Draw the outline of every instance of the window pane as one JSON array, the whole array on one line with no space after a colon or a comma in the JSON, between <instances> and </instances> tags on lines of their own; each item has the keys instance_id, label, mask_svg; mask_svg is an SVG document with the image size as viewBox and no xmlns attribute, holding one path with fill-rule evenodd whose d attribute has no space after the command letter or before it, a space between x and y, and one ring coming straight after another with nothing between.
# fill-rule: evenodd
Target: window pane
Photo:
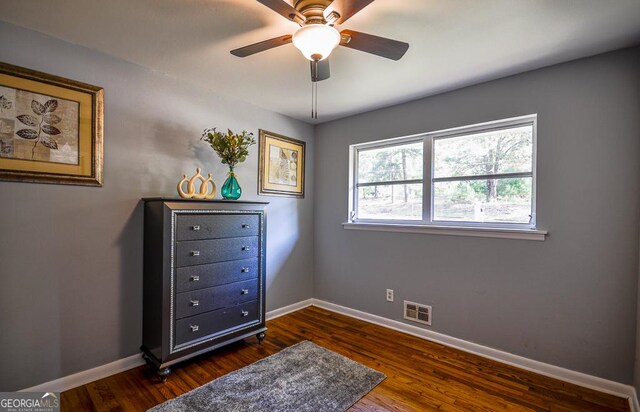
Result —
<instances>
[{"instance_id":1,"label":"window pane","mask_svg":"<svg viewBox=\"0 0 640 412\"><path fill-rule=\"evenodd\" d=\"M358 183L394 181L401 180L423 179L423 143L420 141L415 143L372 149L367 149L358 151Z\"/></svg>"},{"instance_id":2,"label":"window pane","mask_svg":"<svg viewBox=\"0 0 640 412\"><path fill-rule=\"evenodd\" d=\"M496 222L528 224L530 220L532 199L532 178L506 178L504 179L472 180L434 183L434 221Z\"/></svg>"},{"instance_id":3,"label":"window pane","mask_svg":"<svg viewBox=\"0 0 640 412\"><path fill-rule=\"evenodd\" d=\"M407 220L422 220L422 184L399 184L397 185L389 185L360 187L358 190L358 206L357 217L361 219L384 219Z\"/></svg>"},{"instance_id":4,"label":"window pane","mask_svg":"<svg viewBox=\"0 0 640 412\"><path fill-rule=\"evenodd\" d=\"M474 134L458 137L438 139L434 140L434 178L527 172L532 172L532 143L533 127L529 125L520 127L495 131Z\"/></svg>"}]
</instances>

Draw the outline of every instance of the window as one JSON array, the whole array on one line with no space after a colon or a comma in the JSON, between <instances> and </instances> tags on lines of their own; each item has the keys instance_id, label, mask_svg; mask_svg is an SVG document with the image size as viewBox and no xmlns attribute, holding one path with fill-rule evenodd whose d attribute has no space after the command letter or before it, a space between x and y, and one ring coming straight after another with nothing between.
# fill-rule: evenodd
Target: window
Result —
<instances>
[{"instance_id":1,"label":"window","mask_svg":"<svg viewBox=\"0 0 640 412\"><path fill-rule=\"evenodd\" d=\"M377 145L370 148L363 148L358 151L357 171L358 181L358 208L357 215L359 219L422 220L423 208L423 141L419 140L394 145L384 146Z\"/></svg>"},{"instance_id":2,"label":"window","mask_svg":"<svg viewBox=\"0 0 640 412\"><path fill-rule=\"evenodd\" d=\"M351 158L352 192L350 202L350 221L354 223L390 223L414 225L513 228L535 228L535 173L536 115L522 117L413 136L355 145L351 146Z\"/></svg>"}]
</instances>

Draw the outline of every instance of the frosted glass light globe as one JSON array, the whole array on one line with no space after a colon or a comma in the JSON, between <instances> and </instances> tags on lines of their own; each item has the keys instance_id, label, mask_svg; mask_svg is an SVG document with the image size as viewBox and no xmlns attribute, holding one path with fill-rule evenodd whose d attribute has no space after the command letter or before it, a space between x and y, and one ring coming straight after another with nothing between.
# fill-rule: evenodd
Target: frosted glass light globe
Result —
<instances>
[{"instance_id":1,"label":"frosted glass light globe","mask_svg":"<svg viewBox=\"0 0 640 412\"><path fill-rule=\"evenodd\" d=\"M317 24L312 24L299 28L294 34L292 40L295 47L299 49L306 58L312 61L317 61L326 59L335 47L337 47L341 39L340 33L332 26Z\"/></svg>"}]
</instances>

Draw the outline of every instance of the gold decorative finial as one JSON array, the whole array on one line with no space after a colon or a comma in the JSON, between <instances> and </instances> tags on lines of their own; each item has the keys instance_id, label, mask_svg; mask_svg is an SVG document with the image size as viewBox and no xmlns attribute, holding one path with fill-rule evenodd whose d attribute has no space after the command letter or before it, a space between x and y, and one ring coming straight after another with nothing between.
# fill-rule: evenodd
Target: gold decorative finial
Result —
<instances>
[{"instance_id":1,"label":"gold decorative finial","mask_svg":"<svg viewBox=\"0 0 640 412\"><path fill-rule=\"evenodd\" d=\"M208 200L213 199L216 193L217 189L216 185L210 173L206 179L201 175L201 169L197 168L196 173L190 180L185 174L179 182L177 188L179 194L181 198L192 199L206 199ZM195 185L198 180L200 181L200 187L197 191ZM185 182L187 186L187 193L183 189Z\"/></svg>"}]
</instances>

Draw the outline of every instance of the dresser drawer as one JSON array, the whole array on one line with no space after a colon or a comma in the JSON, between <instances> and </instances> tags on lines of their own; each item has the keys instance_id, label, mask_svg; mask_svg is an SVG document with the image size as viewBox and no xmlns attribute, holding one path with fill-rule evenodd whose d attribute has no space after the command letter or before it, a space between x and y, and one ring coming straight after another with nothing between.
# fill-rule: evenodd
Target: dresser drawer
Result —
<instances>
[{"instance_id":1,"label":"dresser drawer","mask_svg":"<svg viewBox=\"0 0 640 412\"><path fill-rule=\"evenodd\" d=\"M251 301L233 307L221 309L178 320L176 322L175 339L176 345L180 345L192 341L249 323L258 321L258 301Z\"/></svg>"},{"instance_id":2,"label":"dresser drawer","mask_svg":"<svg viewBox=\"0 0 640 412\"><path fill-rule=\"evenodd\" d=\"M232 214L228 215L218 214L185 214L177 216L177 220L176 237L177 241L237 237L258 236L259 232L259 215L255 214Z\"/></svg>"},{"instance_id":3,"label":"dresser drawer","mask_svg":"<svg viewBox=\"0 0 640 412\"><path fill-rule=\"evenodd\" d=\"M256 278L258 275L258 257L254 258L231 261L201 265L182 267L177 269L177 284L176 289L178 293L211 287Z\"/></svg>"},{"instance_id":4,"label":"dresser drawer","mask_svg":"<svg viewBox=\"0 0 640 412\"><path fill-rule=\"evenodd\" d=\"M177 295L176 304L176 317L177 319L194 315L222 308L231 307L249 301L256 300L258 293L258 278L251 280L242 282L238 282L220 286L188 292L181 293Z\"/></svg>"},{"instance_id":5,"label":"dresser drawer","mask_svg":"<svg viewBox=\"0 0 640 412\"><path fill-rule=\"evenodd\" d=\"M177 251L176 262L177 267L181 267L249 258L258 256L258 251L259 244L257 235L252 237L241 237L233 238L178 242L176 247Z\"/></svg>"}]
</instances>

